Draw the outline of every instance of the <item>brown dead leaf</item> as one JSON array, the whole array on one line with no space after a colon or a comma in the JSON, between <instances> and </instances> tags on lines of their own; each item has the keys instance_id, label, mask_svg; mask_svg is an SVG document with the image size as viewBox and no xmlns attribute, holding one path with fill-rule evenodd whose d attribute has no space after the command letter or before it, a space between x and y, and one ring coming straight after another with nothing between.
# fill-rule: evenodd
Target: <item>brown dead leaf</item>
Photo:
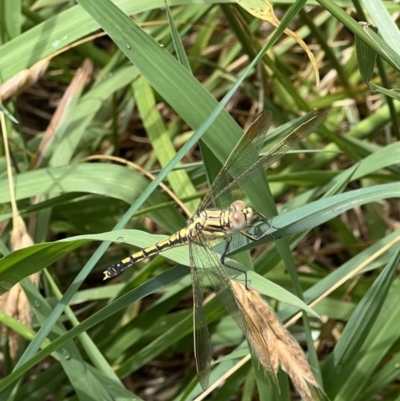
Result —
<instances>
[{"instance_id":1,"label":"brown dead leaf","mask_svg":"<svg viewBox=\"0 0 400 401\"><path fill-rule=\"evenodd\" d=\"M28 69L24 69L0 85L0 100L4 102L13 95L17 95L23 92L28 88L34 84L43 74L47 68L49 63L49 59L45 59L38 62Z\"/></svg>"},{"instance_id":2,"label":"brown dead leaf","mask_svg":"<svg viewBox=\"0 0 400 401\"><path fill-rule=\"evenodd\" d=\"M67 113L68 107L77 92L81 90L86 83L89 76L93 68L93 63L87 58L82 64L82 66L76 72L73 79L64 94L47 128L31 164L31 169L36 169L40 164L56 132L57 128Z\"/></svg>"}]
</instances>

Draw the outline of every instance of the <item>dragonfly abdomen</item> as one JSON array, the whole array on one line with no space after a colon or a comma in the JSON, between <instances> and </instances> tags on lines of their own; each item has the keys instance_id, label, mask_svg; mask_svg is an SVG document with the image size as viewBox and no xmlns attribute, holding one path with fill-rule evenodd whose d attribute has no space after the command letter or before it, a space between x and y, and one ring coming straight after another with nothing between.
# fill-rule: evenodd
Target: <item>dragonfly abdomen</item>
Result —
<instances>
[{"instance_id":1,"label":"dragonfly abdomen","mask_svg":"<svg viewBox=\"0 0 400 401\"><path fill-rule=\"evenodd\" d=\"M169 249L187 244L190 227L184 228L172 235L166 239L159 242L153 245L143 249L133 254L113 265L108 268L104 273L104 280L118 275L128 268L137 263L143 260L160 253Z\"/></svg>"}]
</instances>

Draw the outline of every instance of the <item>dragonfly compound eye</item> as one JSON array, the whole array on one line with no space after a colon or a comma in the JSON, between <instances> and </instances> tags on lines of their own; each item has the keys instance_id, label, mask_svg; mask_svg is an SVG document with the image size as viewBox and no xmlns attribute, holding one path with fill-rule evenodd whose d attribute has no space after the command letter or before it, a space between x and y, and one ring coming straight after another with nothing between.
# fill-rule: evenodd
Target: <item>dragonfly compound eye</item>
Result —
<instances>
[{"instance_id":1,"label":"dragonfly compound eye","mask_svg":"<svg viewBox=\"0 0 400 401\"><path fill-rule=\"evenodd\" d=\"M247 208L245 203L242 201L235 201L231 206L231 214L232 224L234 229L239 231L244 229L248 227L248 222L246 216L246 212Z\"/></svg>"}]
</instances>

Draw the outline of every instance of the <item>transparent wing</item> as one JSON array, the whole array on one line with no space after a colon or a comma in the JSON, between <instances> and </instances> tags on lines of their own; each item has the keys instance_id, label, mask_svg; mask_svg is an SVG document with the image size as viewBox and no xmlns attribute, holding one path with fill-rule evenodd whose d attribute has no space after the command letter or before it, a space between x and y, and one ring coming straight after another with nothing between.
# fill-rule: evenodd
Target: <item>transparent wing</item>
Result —
<instances>
[{"instance_id":1,"label":"transparent wing","mask_svg":"<svg viewBox=\"0 0 400 401\"><path fill-rule=\"evenodd\" d=\"M201 268L208 278L213 289L221 303L222 303L235 322L247 337L247 330L244 317L237 303L231 287L230 279L225 270L224 266L221 264L219 256L210 248L208 241L202 232L199 232L195 242L191 244L192 249L193 263L199 268Z\"/></svg>"},{"instance_id":2,"label":"transparent wing","mask_svg":"<svg viewBox=\"0 0 400 401\"><path fill-rule=\"evenodd\" d=\"M196 364L196 368L200 384L205 391L208 387L211 368L212 352L212 347L211 340L205 318L202 303L203 305L203 300L204 286L203 281L204 273L203 269L195 268L196 264L193 253L193 243L189 241L189 249L192 281L193 293L193 306L194 326L193 330L194 336L194 344Z\"/></svg>"},{"instance_id":3,"label":"transparent wing","mask_svg":"<svg viewBox=\"0 0 400 401\"><path fill-rule=\"evenodd\" d=\"M254 351L256 356L261 360L263 368L274 377L274 371L271 366L270 353L268 347L268 339L262 337L265 332L261 333L260 329L255 325L253 308L252 304L247 301L247 296L252 293L239 283L234 282L232 283L223 266L218 255L209 247L209 243L206 238L202 233L198 233L196 241L191 243L193 262L199 268L195 271L201 271L206 274L218 298L227 310L235 322L244 333L250 346ZM245 299L241 302L241 297ZM203 284L201 279L201 286Z\"/></svg>"},{"instance_id":4,"label":"transparent wing","mask_svg":"<svg viewBox=\"0 0 400 401\"><path fill-rule=\"evenodd\" d=\"M233 201L241 198L243 194L239 186L232 186L230 190L225 190L235 179L257 162L259 154L261 149L272 118L272 113L269 111L264 111L257 116L241 139L233 150L211 186L209 191L203 200L200 206L201 210L211 207L222 209L226 209Z\"/></svg>"},{"instance_id":5,"label":"transparent wing","mask_svg":"<svg viewBox=\"0 0 400 401\"><path fill-rule=\"evenodd\" d=\"M319 114L315 113L306 121L294 130L285 138L280 142L267 154L259 159L259 154L272 117L272 113L267 111L260 114L245 133L229 157L226 163L214 181L208 193L201 204L200 209L206 209L212 206L222 209L226 209L233 201L242 197L242 193L247 181L253 176L259 174L281 158L285 153L299 142L310 133L315 130L325 117L326 113Z\"/></svg>"}]
</instances>

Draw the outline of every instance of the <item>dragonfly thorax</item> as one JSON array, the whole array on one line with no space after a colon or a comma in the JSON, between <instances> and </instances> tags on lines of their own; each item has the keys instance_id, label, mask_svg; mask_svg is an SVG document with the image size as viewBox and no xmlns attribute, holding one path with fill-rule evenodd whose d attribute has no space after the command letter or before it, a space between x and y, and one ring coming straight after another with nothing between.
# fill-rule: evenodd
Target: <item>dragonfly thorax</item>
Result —
<instances>
[{"instance_id":1,"label":"dragonfly thorax","mask_svg":"<svg viewBox=\"0 0 400 401\"><path fill-rule=\"evenodd\" d=\"M231 227L235 230L239 231L243 230L247 228L253 223L254 217L254 212L252 208L247 206L243 201L239 200L232 203L230 209L230 213Z\"/></svg>"}]
</instances>

